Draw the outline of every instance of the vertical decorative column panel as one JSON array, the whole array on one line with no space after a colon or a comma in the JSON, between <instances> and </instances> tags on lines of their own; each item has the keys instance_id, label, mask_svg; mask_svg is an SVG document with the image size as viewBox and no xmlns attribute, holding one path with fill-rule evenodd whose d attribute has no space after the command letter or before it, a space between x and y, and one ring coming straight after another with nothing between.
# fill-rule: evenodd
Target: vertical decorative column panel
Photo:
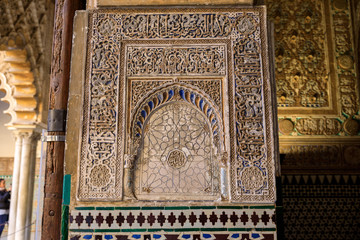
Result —
<instances>
[{"instance_id":1,"label":"vertical decorative column panel","mask_svg":"<svg viewBox=\"0 0 360 240\"><path fill-rule=\"evenodd\" d=\"M18 132L14 132L15 138L16 140L15 145L14 166L12 182L12 188L11 203L10 210L9 223L8 238L9 240L13 240L15 236L13 233L15 232L16 224L17 206L18 196L19 182L20 168L21 162L22 140L22 135Z\"/></svg>"}]
</instances>

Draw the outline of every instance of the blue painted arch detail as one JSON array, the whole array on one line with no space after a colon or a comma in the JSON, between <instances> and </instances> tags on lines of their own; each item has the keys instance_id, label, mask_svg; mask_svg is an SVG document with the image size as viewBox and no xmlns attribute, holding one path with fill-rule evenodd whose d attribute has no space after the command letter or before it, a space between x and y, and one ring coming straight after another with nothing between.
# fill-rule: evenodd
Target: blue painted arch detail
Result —
<instances>
[{"instance_id":1,"label":"blue painted arch detail","mask_svg":"<svg viewBox=\"0 0 360 240\"><path fill-rule=\"evenodd\" d=\"M134 114L131 121L136 123L131 129L133 136L138 138L142 136L146 121L152 113L165 104L173 102L179 102L183 101L188 103L202 112L208 120L212 131L213 137L216 137L220 140L223 136L220 115L214 107L214 104L210 98L206 97L201 93L186 86L182 86L178 84L174 84L163 89L157 91L147 97L143 102L137 109ZM221 144L221 141L218 142Z\"/></svg>"}]
</instances>

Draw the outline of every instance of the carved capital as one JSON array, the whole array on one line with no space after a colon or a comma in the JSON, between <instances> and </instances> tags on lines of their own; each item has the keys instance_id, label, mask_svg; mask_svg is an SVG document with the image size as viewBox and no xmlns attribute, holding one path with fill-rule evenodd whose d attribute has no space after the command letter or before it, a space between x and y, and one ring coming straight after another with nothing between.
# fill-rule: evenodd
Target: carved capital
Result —
<instances>
[{"instance_id":1,"label":"carved capital","mask_svg":"<svg viewBox=\"0 0 360 240\"><path fill-rule=\"evenodd\" d=\"M17 129L13 130L13 134L16 140L17 139L24 139L22 140L32 142L34 141L38 141L40 138L41 134L34 129L28 128L30 129Z\"/></svg>"},{"instance_id":2,"label":"carved capital","mask_svg":"<svg viewBox=\"0 0 360 240\"><path fill-rule=\"evenodd\" d=\"M134 166L135 161L136 159L136 155L134 154L125 154L124 157L124 168L128 169L132 169Z\"/></svg>"},{"instance_id":3,"label":"carved capital","mask_svg":"<svg viewBox=\"0 0 360 240\"><path fill-rule=\"evenodd\" d=\"M221 168L227 168L228 166L228 153L226 152L224 152L218 155L218 157L219 163Z\"/></svg>"}]
</instances>

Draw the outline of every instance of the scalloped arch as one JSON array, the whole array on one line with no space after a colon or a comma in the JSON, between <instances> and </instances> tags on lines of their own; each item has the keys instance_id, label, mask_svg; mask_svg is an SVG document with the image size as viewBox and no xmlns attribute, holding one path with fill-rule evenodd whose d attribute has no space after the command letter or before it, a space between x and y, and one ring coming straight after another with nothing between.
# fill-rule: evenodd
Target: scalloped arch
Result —
<instances>
[{"instance_id":1,"label":"scalloped arch","mask_svg":"<svg viewBox=\"0 0 360 240\"><path fill-rule=\"evenodd\" d=\"M1 71L0 73L0 90L2 90L5 94L6 95L2 98L0 100L8 103L9 105L8 109L4 111L5 114L9 114L11 117L11 119L15 119L16 117L16 115L13 110L15 105L15 102L12 96L12 93L11 86L7 84L6 78L4 74Z\"/></svg>"},{"instance_id":2,"label":"scalloped arch","mask_svg":"<svg viewBox=\"0 0 360 240\"><path fill-rule=\"evenodd\" d=\"M37 109L36 88L34 84L34 76L31 71L30 64L27 59L27 54L26 50L9 50L5 51L0 51L0 88L7 94L1 100L9 103L9 108L5 112L11 116L11 121L5 125L9 128L26 127L33 126L37 121Z\"/></svg>"}]
</instances>

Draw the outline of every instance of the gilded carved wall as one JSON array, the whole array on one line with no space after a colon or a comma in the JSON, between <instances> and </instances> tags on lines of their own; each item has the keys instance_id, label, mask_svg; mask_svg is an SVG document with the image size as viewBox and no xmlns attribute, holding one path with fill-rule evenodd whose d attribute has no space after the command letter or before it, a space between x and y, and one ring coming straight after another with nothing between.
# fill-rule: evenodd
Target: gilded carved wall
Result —
<instances>
[{"instance_id":1,"label":"gilded carved wall","mask_svg":"<svg viewBox=\"0 0 360 240\"><path fill-rule=\"evenodd\" d=\"M351 2L346 0L298 1L279 1L267 0L268 13L275 26L275 61L280 138L280 152L287 154L284 163L284 171L311 171L320 172L326 169L333 171L347 171L354 172L354 167L359 166L358 157L360 151L359 138L359 88L351 13L350 8Z\"/></svg>"}]
</instances>

